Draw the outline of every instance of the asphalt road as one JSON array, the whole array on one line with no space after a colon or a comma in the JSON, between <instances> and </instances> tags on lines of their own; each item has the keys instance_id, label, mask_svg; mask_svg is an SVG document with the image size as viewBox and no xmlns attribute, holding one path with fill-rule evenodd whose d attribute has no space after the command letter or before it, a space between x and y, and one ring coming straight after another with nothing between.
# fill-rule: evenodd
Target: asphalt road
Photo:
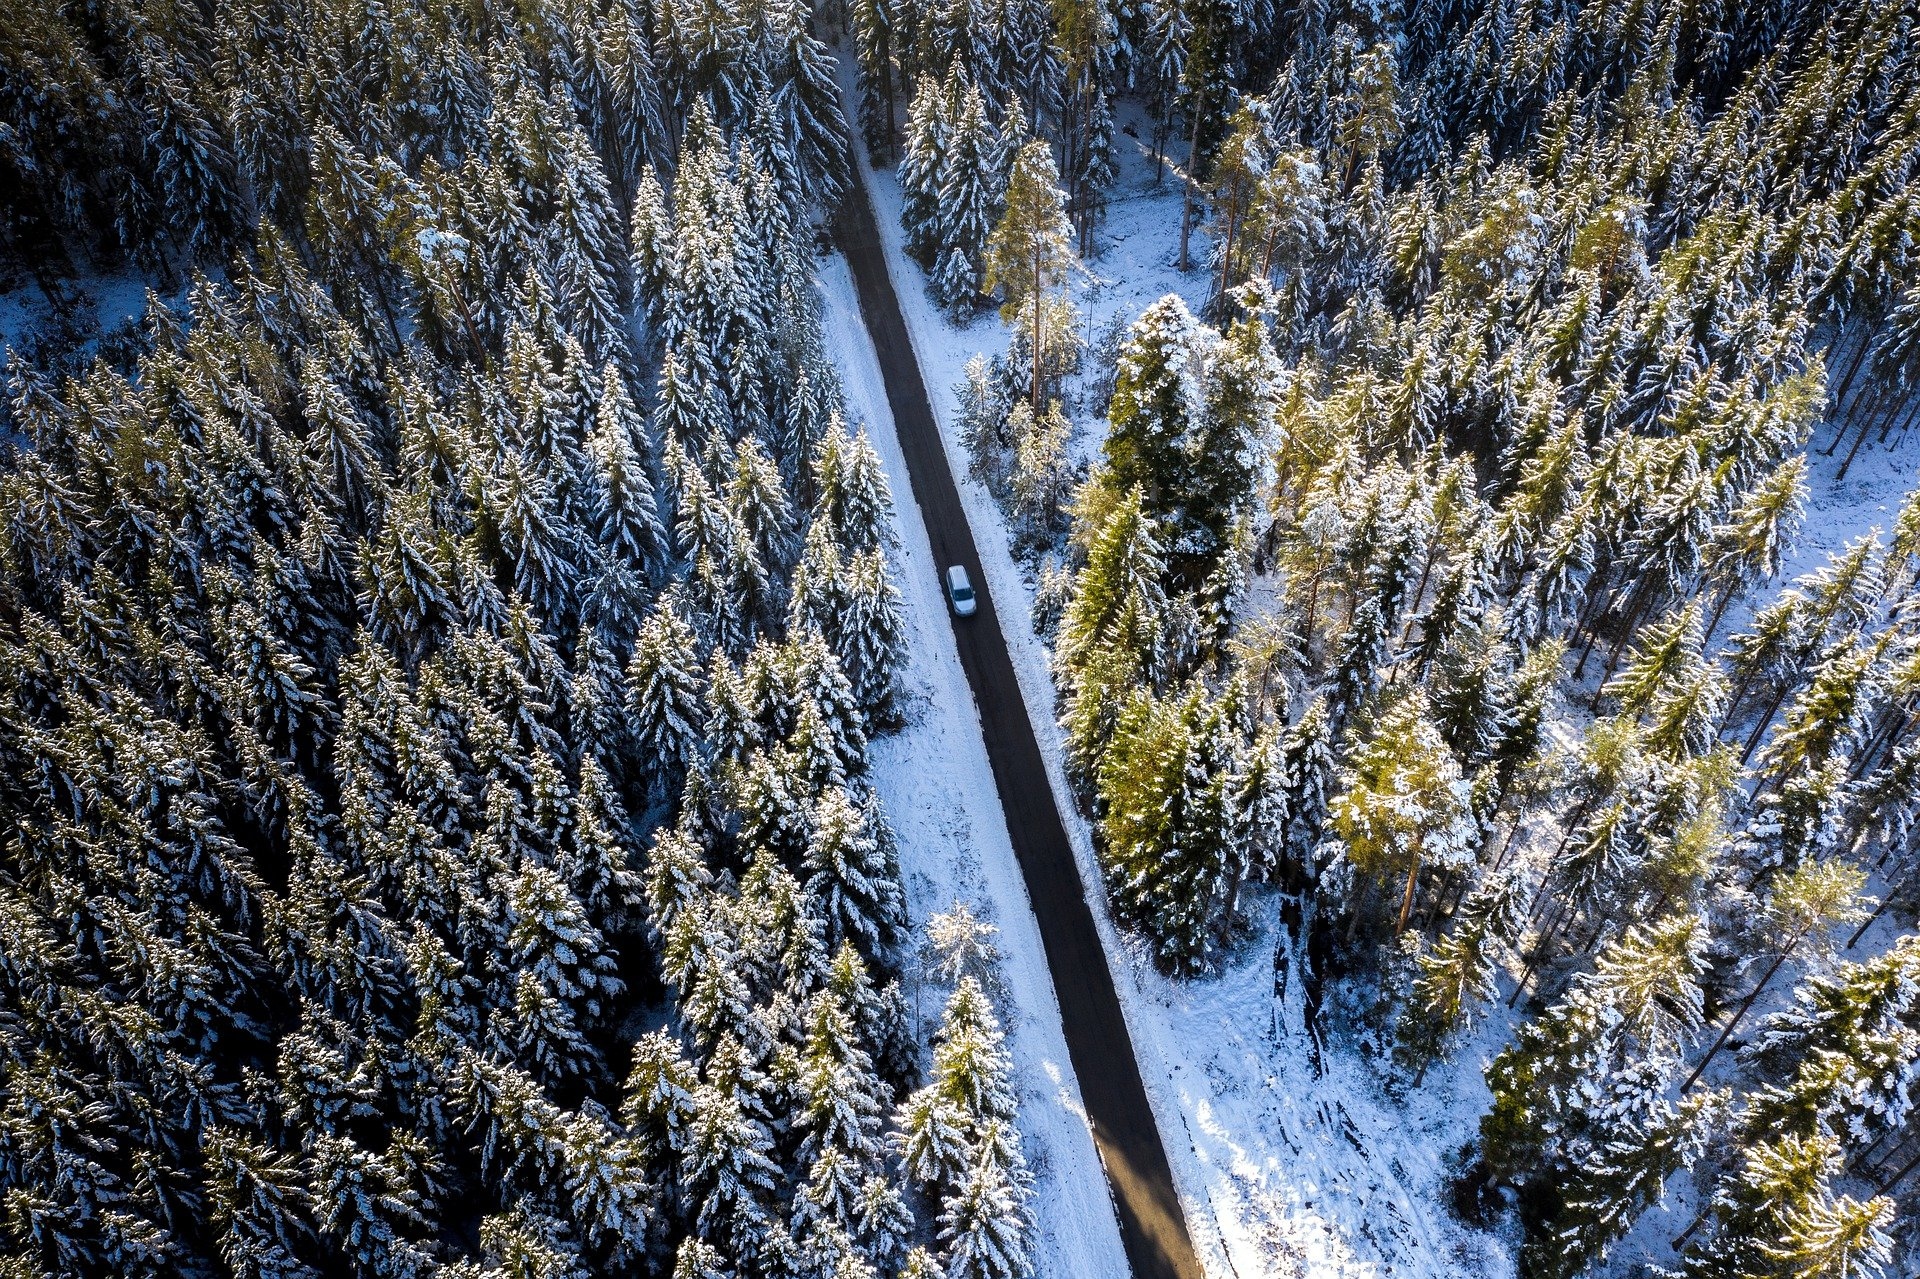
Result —
<instances>
[{"instance_id":1,"label":"asphalt road","mask_svg":"<svg viewBox=\"0 0 1920 1279\"><path fill-rule=\"evenodd\" d=\"M886 265L871 205L864 187L857 185L843 201L834 236L851 265L862 315L875 349L913 489L938 567L964 564L978 594L978 612L968 619L950 618L962 663L979 712L990 762L1010 834L1036 917L1060 1006L1066 1042L1117 1211L1123 1242L1135 1279L1203 1279L1102 947L1040 753Z\"/></svg>"}]
</instances>

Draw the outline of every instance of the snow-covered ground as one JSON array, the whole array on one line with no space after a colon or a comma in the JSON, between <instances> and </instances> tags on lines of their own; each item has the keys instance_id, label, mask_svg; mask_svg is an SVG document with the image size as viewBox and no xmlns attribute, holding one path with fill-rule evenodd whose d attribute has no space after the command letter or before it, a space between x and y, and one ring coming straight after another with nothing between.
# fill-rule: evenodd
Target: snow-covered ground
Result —
<instances>
[{"instance_id":1,"label":"snow-covered ground","mask_svg":"<svg viewBox=\"0 0 1920 1279\"><path fill-rule=\"evenodd\" d=\"M1448 1155L1472 1137L1487 1101L1481 1071L1510 1029L1504 1006L1406 1099L1390 1098L1374 1065L1335 1043L1315 1066L1295 1007L1275 1004L1271 957L1279 920L1271 899L1252 904L1259 931L1215 978L1182 982L1167 980L1108 916L1090 835L1066 788L1046 650L1009 605L1002 613L1006 636L1105 944L1195 1242L1207 1271L1218 1279L1295 1276L1506 1276L1514 1270L1508 1242L1461 1224L1445 1205ZM1032 600L1032 578L1014 556L1002 515L988 491L969 479L958 430L955 389L972 354L1004 351L1006 332L989 310L958 323L935 307L902 244L899 188L892 170L870 170L862 157L889 264L993 594L1004 601ZM1124 135L1121 177L1088 274L1072 286L1090 338L1116 316L1127 322L1164 293L1179 293L1197 310L1209 287L1206 273L1176 269L1180 194L1171 174L1158 186L1143 146ZM1808 571L1875 525L1886 531L1916 476L1920 439L1892 451L1869 443L1842 484L1833 480L1839 461L1814 454L1808 518L1782 579ZM1617 1257L1645 1256L1693 1213L1689 1188L1675 1184L1675 1202L1648 1216ZM1075 451L1083 459L1097 453L1101 423L1083 424ZM946 677L965 693L951 645L943 640L931 657L952 667ZM1722 636L1746 619L1751 603L1731 609ZM1010 859L1005 867L1016 902L1026 902ZM1206 243L1196 231L1192 250L1197 261ZM919 588L938 599L930 575Z\"/></svg>"},{"instance_id":2,"label":"snow-covered ground","mask_svg":"<svg viewBox=\"0 0 1920 1279\"><path fill-rule=\"evenodd\" d=\"M32 357L60 356L74 349L89 354L101 338L139 319L146 309L149 280L141 273L132 270L110 273L87 273L64 283L69 293L65 314L57 310L30 276L21 271L0 277L0 352L10 348ZM184 291L169 296L169 302L178 302Z\"/></svg>"},{"instance_id":3,"label":"snow-covered ground","mask_svg":"<svg viewBox=\"0 0 1920 1279\"><path fill-rule=\"evenodd\" d=\"M861 320L848 266L838 255L821 263L825 333L843 378L849 414L867 428L886 468L899 510L900 555L896 568L908 619L908 727L874 742L871 754L880 796L898 836L911 917L918 924L961 901L998 928L1006 993L1003 1007L1020 1095L1020 1119L1036 1178L1036 1273L1043 1276L1107 1276L1127 1273L1118 1227L1067 1054L1058 1005L1038 930L1001 811L974 703L959 660L925 528L918 515L872 346ZM933 1034L945 992L929 984L924 992L913 990L922 1042Z\"/></svg>"}]
</instances>

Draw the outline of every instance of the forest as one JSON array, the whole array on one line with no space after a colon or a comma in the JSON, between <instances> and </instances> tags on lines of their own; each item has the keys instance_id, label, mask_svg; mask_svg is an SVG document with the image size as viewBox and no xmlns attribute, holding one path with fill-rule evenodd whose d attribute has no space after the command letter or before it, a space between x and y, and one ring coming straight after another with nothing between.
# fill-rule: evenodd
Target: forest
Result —
<instances>
[{"instance_id":1,"label":"forest","mask_svg":"<svg viewBox=\"0 0 1920 1279\"><path fill-rule=\"evenodd\" d=\"M57 324L8 356L0 643L0 1270L12 1279L78 1275L471 1277L1009 1275L1023 1273L1029 1194L997 1012L973 977L959 977L925 1055L899 987L906 923L893 835L868 779L868 738L894 725L900 623L889 487L821 352L812 223L848 179L833 63L802 9L775 4L741 15L612 4L31 2L0 7L0 173L8 259L53 301L72 301L92 271L131 271L154 289L139 324L66 342Z\"/></svg>"},{"instance_id":2,"label":"forest","mask_svg":"<svg viewBox=\"0 0 1920 1279\"><path fill-rule=\"evenodd\" d=\"M1004 14L955 33L959 5L913 14L855 3L865 107L896 134L903 241L955 322L997 300L1005 350L969 364L955 407L976 479L994 494L1033 584L1034 622L1049 642L1066 767L1097 844L1111 910L1174 976L1202 981L1246 945L1252 893L1279 898L1276 988L1304 984L1308 1028L1379 1058L1389 1091L1415 1090L1492 1016L1513 1028L1483 1063L1489 1107L1454 1166L1453 1207L1471 1223L1518 1225L1523 1276L1599 1274L1645 1210L1684 1184L1693 1219L1675 1239L1638 1241L1632 1274L1806 1277L1912 1273L1894 1248L1920 1191L1910 1092L1920 1068L1920 940L1912 932L1920 763L1920 493L1812 572L1785 574L1815 482L1839 487L1863 456L1903 446L1920 410L1919 82L1909 3L1230 3L1202 0L1056 6L1051 49L1035 55L1042 19L1010 0ZM1075 274L1095 272L1114 154L1141 150L1170 187L1161 251L1197 282L1099 330L1076 306Z\"/></svg>"},{"instance_id":3,"label":"forest","mask_svg":"<svg viewBox=\"0 0 1920 1279\"><path fill-rule=\"evenodd\" d=\"M1913 1273L1920 1174L1920 482L1909 435L1920 416L1920 5L1882 0L656 0L11 0L0 7L0 841L0 1279L106 1275L499 1279L1028 1279L1049 1206L1036 1198L1007 1027L1053 997L1004 989L971 914L909 919L904 849L875 787L873 744L915 724L897 496L830 352L819 279L836 208L884 170L932 304L961 324L998 307L1002 340L951 390L957 445L1028 571L1072 806L1094 836L1105 908L1169 979L1196 989L1267 941L1277 999L1303 1003L1305 1052L1359 1055L1391 1100L1470 1073L1486 1098L1471 1141L1448 1152L1447 1212L1512 1244L1506 1275L1846 1279ZM1097 327L1083 305L1109 238L1124 160L1151 167L1158 251L1181 290ZM1893 449L1914 493L1821 565L1789 571L1811 510ZM101 322L107 289L138 290L137 320Z\"/></svg>"}]
</instances>

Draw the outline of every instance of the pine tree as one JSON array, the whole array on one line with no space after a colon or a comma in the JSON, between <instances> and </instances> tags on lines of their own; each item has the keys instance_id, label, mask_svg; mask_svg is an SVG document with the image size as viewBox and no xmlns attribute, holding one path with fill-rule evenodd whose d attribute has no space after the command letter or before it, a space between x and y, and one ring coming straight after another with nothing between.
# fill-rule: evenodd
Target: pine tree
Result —
<instances>
[{"instance_id":1,"label":"pine tree","mask_svg":"<svg viewBox=\"0 0 1920 1279\"><path fill-rule=\"evenodd\" d=\"M1256 449L1271 420L1278 371L1259 324L1237 324L1227 338L1196 321L1179 297L1170 295L1151 305L1130 329L1117 366L1101 480L1120 490L1139 485L1147 511L1159 522L1180 582L1196 585L1219 560L1251 498Z\"/></svg>"},{"instance_id":2,"label":"pine tree","mask_svg":"<svg viewBox=\"0 0 1920 1279\"><path fill-rule=\"evenodd\" d=\"M1567 995L1539 1018L1522 1027L1514 1043L1492 1060L1485 1073L1495 1101L1481 1124L1481 1155L1497 1176L1534 1182L1561 1172L1580 1142L1604 1127L1607 1083L1640 1064L1653 1068L1640 1087L1662 1087L1675 1055L1701 1021L1699 978L1703 968L1704 923L1699 917L1678 915L1649 926L1632 927L1597 957L1592 971L1577 977Z\"/></svg>"},{"instance_id":3,"label":"pine tree","mask_svg":"<svg viewBox=\"0 0 1920 1279\"><path fill-rule=\"evenodd\" d=\"M940 246L940 192L948 143L951 95L936 76L922 73L917 80L908 118L905 150L899 166L899 178L903 195L902 218L908 251L926 266L934 263Z\"/></svg>"},{"instance_id":4,"label":"pine tree","mask_svg":"<svg viewBox=\"0 0 1920 1279\"><path fill-rule=\"evenodd\" d=\"M1352 758L1341 792L1330 805L1329 825L1345 859L1367 880L1401 884L1394 933L1403 932L1410 923L1422 869L1456 870L1470 862L1475 836L1467 787L1455 760L1432 724L1423 695L1410 695L1385 711L1367 742Z\"/></svg>"},{"instance_id":5,"label":"pine tree","mask_svg":"<svg viewBox=\"0 0 1920 1279\"><path fill-rule=\"evenodd\" d=\"M896 937L904 924L904 906L890 837L873 804L858 808L843 788L831 787L822 794L809 816L810 837L805 857L807 891L817 899L828 926L828 944L836 944L843 938L852 940L870 955Z\"/></svg>"},{"instance_id":6,"label":"pine tree","mask_svg":"<svg viewBox=\"0 0 1920 1279\"><path fill-rule=\"evenodd\" d=\"M222 1234L219 1246L222 1258L236 1274L258 1276L262 1279L307 1279L320 1273L309 1260L317 1243L312 1224L312 1205L296 1163L286 1155L254 1141L242 1132L211 1127L206 1134L207 1184L213 1221Z\"/></svg>"},{"instance_id":7,"label":"pine tree","mask_svg":"<svg viewBox=\"0 0 1920 1279\"><path fill-rule=\"evenodd\" d=\"M1044 545L1057 531L1074 482L1069 446L1072 428L1057 399L1049 401L1045 414L1037 416L1025 400L1016 404L1005 427L1014 442L1009 478L1012 516L1028 541Z\"/></svg>"},{"instance_id":8,"label":"pine tree","mask_svg":"<svg viewBox=\"0 0 1920 1279\"><path fill-rule=\"evenodd\" d=\"M1416 1087L1429 1065L1445 1051L1448 1041L1470 1026L1476 1006L1495 997L1498 966L1509 956L1520 925L1518 884L1510 875L1482 886L1466 898L1456 916L1454 929L1416 959L1418 970L1397 1033L1397 1052L1416 1072Z\"/></svg>"},{"instance_id":9,"label":"pine tree","mask_svg":"<svg viewBox=\"0 0 1920 1279\"><path fill-rule=\"evenodd\" d=\"M859 117L868 151L891 158L895 125L896 42L904 36L910 39L912 32L899 30L899 17L911 17L911 7L897 14L896 5L884 0L860 0L851 7L851 21L860 76Z\"/></svg>"},{"instance_id":10,"label":"pine tree","mask_svg":"<svg viewBox=\"0 0 1920 1279\"><path fill-rule=\"evenodd\" d=\"M1750 1122L1756 1131L1827 1131L1849 1144L1898 1126L1911 1108L1902 1081L1920 1059L1920 1033L1911 1024L1920 986L1915 980L1920 949L1909 936L1877 958L1845 966L1831 976L1811 976L1795 991L1792 1005L1766 1018L1746 1053L1767 1068L1773 1083L1753 1098Z\"/></svg>"},{"instance_id":11,"label":"pine tree","mask_svg":"<svg viewBox=\"0 0 1920 1279\"><path fill-rule=\"evenodd\" d=\"M880 1118L891 1098L857 1039L850 1013L830 990L816 994L806 1017L806 1038L801 1050L799 1091L801 1100L797 1126L803 1131L800 1155L814 1166L806 1196L809 1210L832 1218L845 1227L857 1224L862 1175L881 1157Z\"/></svg>"},{"instance_id":12,"label":"pine tree","mask_svg":"<svg viewBox=\"0 0 1920 1279\"><path fill-rule=\"evenodd\" d=\"M638 747L655 762L649 775L655 794L663 793L674 777L697 762L699 736L704 719L696 641L691 629L679 615L672 596L662 598L641 629L627 673L631 730Z\"/></svg>"},{"instance_id":13,"label":"pine tree","mask_svg":"<svg viewBox=\"0 0 1920 1279\"><path fill-rule=\"evenodd\" d=\"M652 482L646 470L644 438L639 418L617 369L610 363L605 373L596 412L594 431L587 443L597 482L597 503L592 522L599 546L623 559L629 567L650 578L657 578L665 566L667 541L660 523Z\"/></svg>"},{"instance_id":14,"label":"pine tree","mask_svg":"<svg viewBox=\"0 0 1920 1279\"><path fill-rule=\"evenodd\" d=\"M906 624L901 597L889 572L886 559L875 549L855 555L846 573L846 609L834 631L833 648L869 724L877 728L897 726L901 719L901 671L906 659Z\"/></svg>"},{"instance_id":15,"label":"pine tree","mask_svg":"<svg viewBox=\"0 0 1920 1279\"><path fill-rule=\"evenodd\" d=\"M1227 742L1226 708L1209 704L1198 687L1176 699L1160 700L1138 693L1121 712L1101 763L1098 784L1102 852L1117 910L1153 934L1156 958L1172 971L1191 973L1207 966L1212 945L1230 924L1231 895L1243 875L1247 841L1233 810L1232 758Z\"/></svg>"},{"instance_id":16,"label":"pine tree","mask_svg":"<svg viewBox=\"0 0 1920 1279\"><path fill-rule=\"evenodd\" d=\"M1697 1094L1676 1104L1658 1101L1647 1115L1622 1122L1576 1166L1569 1180L1555 1188L1561 1205L1539 1229L1527 1253L1528 1273L1559 1277L1576 1276L1605 1261L1613 1246L1630 1230L1640 1214L1662 1198L1667 1178L1693 1164L1702 1154L1717 1112L1725 1107L1724 1094Z\"/></svg>"},{"instance_id":17,"label":"pine tree","mask_svg":"<svg viewBox=\"0 0 1920 1279\"><path fill-rule=\"evenodd\" d=\"M1882 1228L1893 1207L1884 1198L1864 1204L1832 1193L1827 1185L1841 1161L1832 1138L1788 1136L1757 1141L1743 1152L1740 1164L1716 1191L1711 1208L1716 1223L1712 1235L1684 1255L1681 1273L1691 1279L1723 1275L1779 1273L1798 1275L1874 1276L1881 1272L1891 1248Z\"/></svg>"},{"instance_id":18,"label":"pine tree","mask_svg":"<svg viewBox=\"0 0 1920 1279\"><path fill-rule=\"evenodd\" d=\"M1036 413L1040 412L1046 369L1059 367L1062 347L1071 341L1074 322L1071 303L1053 293L1079 266L1050 147L1038 139L1022 148L1008 173L1004 209L987 243L984 289L1002 293L1002 319L1023 333L1032 365L1028 399Z\"/></svg>"},{"instance_id":19,"label":"pine tree","mask_svg":"<svg viewBox=\"0 0 1920 1279\"><path fill-rule=\"evenodd\" d=\"M588 1068L595 1056L580 1036L603 1017L623 988L603 937L563 881L555 873L540 867L527 867L508 884L509 949L520 976L515 992L516 1047L539 1064L543 1073L572 1074Z\"/></svg>"},{"instance_id":20,"label":"pine tree","mask_svg":"<svg viewBox=\"0 0 1920 1279\"><path fill-rule=\"evenodd\" d=\"M938 224L934 237L936 261L933 282L935 295L943 304L956 309L970 304L980 291L983 257L998 214L1000 201L993 164L997 143L978 85L962 80L957 108L947 129L938 178Z\"/></svg>"},{"instance_id":21,"label":"pine tree","mask_svg":"<svg viewBox=\"0 0 1920 1279\"><path fill-rule=\"evenodd\" d=\"M1853 867L1836 862L1807 862L1776 880L1761 916L1760 956L1772 951L1771 961L1681 1089L1685 1091L1699 1079L1781 967L1807 942L1823 949L1828 934L1837 927L1860 920L1865 914L1856 904L1865 876Z\"/></svg>"},{"instance_id":22,"label":"pine tree","mask_svg":"<svg viewBox=\"0 0 1920 1279\"><path fill-rule=\"evenodd\" d=\"M813 463L816 491L814 513L844 554L891 549L895 543L893 499L883 466L864 430L849 434L837 418L829 427L816 452Z\"/></svg>"},{"instance_id":23,"label":"pine tree","mask_svg":"<svg viewBox=\"0 0 1920 1279\"><path fill-rule=\"evenodd\" d=\"M957 1192L947 1198L940 1220L940 1237L948 1252L947 1274L955 1279L1023 1279L1035 1272L1026 1250L1026 1236L1030 1228L1019 1189L1010 1184L1006 1170L993 1158L980 1157Z\"/></svg>"}]
</instances>

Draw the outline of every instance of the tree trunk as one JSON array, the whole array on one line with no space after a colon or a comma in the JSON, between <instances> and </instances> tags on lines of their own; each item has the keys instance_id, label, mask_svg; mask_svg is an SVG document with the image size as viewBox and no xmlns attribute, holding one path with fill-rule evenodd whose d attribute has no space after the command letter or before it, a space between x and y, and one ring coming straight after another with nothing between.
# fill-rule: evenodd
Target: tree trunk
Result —
<instances>
[{"instance_id":1,"label":"tree trunk","mask_svg":"<svg viewBox=\"0 0 1920 1279\"><path fill-rule=\"evenodd\" d=\"M1597 623L1597 615L1611 594L1611 567L1603 571L1598 582L1590 584L1588 596L1575 620L1574 633L1585 632L1586 638L1572 676L1576 681L1582 677L1585 666L1597 641L1597 633L1594 628Z\"/></svg>"},{"instance_id":2,"label":"tree trunk","mask_svg":"<svg viewBox=\"0 0 1920 1279\"><path fill-rule=\"evenodd\" d=\"M1317 618L1317 598L1320 586L1320 577L1316 574L1309 586L1307 612L1302 637L1302 661L1304 666L1311 667L1314 634Z\"/></svg>"},{"instance_id":3,"label":"tree trunk","mask_svg":"<svg viewBox=\"0 0 1920 1279\"><path fill-rule=\"evenodd\" d=\"M1738 580L1728 583L1712 613L1708 625L1703 637L1703 647L1710 647L1715 632L1738 589Z\"/></svg>"},{"instance_id":4,"label":"tree trunk","mask_svg":"<svg viewBox=\"0 0 1920 1279\"><path fill-rule=\"evenodd\" d=\"M1415 897L1416 886L1421 863L1420 853L1416 850L1412 859L1395 929L1395 937L1400 936L1405 931Z\"/></svg>"},{"instance_id":5,"label":"tree trunk","mask_svg":"<svg viewBox=\"0 0 1920 1279\"><path fill-rule=\"evenodd\" d=\"M1369 876L1355 904L1345 938L1350 944L1357 935L1357 930L1360 919L1365 912L1366 907L1370 905L1375 886L1373 878Z\"/></svg>"},{"instance_id":6,"label":"tree trunk","mask_svg":"<svg viewBox=\"0 0 1920 1279\"><path fill-rule=\"evenodd\" d=\"M1701 1207L1685 1230L1678 1236L1669 1242L1671 1247L1677 1254L1705 1221L1711 1211L1712 1203L1710 1198L1707 1203Z\"/></svg>"},{"instance_id":7,"label":"tree trunk","mask_svg":"<svg viewBox=\"0 0 1920 1279\"><path fill-rule=\"evenodd\" d=\"M1539 964L1554 939L1566 910L1565 903L1560 903L1527 960L1513 994L1508 1001L1508 1008L1516 1007Z\"/></svg>"},{"instance_id":8,"label":"tree trunk","mask_svg":"<svg viewBox=\"0 0 1920 1279\"><path fill-rule=\"evenodd\" d=\"M1743 766L1747 763L1786 697L1789 689L1783 686L1760 717L1744 746L1740 761Z\"/></svg>"},{"instance_id":9,"label":"tree trunk","mask_svg":"<svg viewBox=\"0 0 1920 1279\"><path fill-rule=\"evenodd\" d=\"M1518 833L1525 821L1527 814L1523 805L1520 811L1516 811L1513 815L1506 838L1499 853L1495 859L1489 873L1492 876L1496 876L1503 870L1512 851L1516 846Z\"/></svg>"},{"instance_id":10,"label":"tree trunk","mask_svg":"<svg viewBox=\"0 0 1920 1279\"><path fill-rule=\"evenodd\" d=\"M1194 110L1186 172L1184 177L1178 267L1183 273L1190 269L1190 239L1193 217L1194 190L1197 179L1196 169L1202 117L1200 103L1196 101Z\"/></svg>"},{"instance_id":11,"label":"tree trunk","mask_svg":"<svg viewBox=\"0 0 1920 1279\"><path fill-rule=\"evenodd\" d=\"M1438 546L1430 544L1416 588L1411 597L1411 605L1408 610L1409 615L1400 642L1402 647L1406 646L1410 640L1414 625L1420 620L1419 610L1436 556Z\"/></svg>"},{"instance_id":12,"label":"tree trunk","mask_svg":"<svg viewBox=\"0 0 1920 1279\"><path fill-rule=\"evenodd\" d=\"M1883 390L1883 397L1887 406L1885 412L1880 415L1880 432L1876 442L1883 444L1887 443L1895 421L1901 417L1906 405L1905 399L1901 393L1905 387L1897 383Z\"/></svg>"},{"instance_id":13,"label":"tree trunk","mask_svg":"<svg viewBox=\"0 0 1920 1279\"><path fill-rule=\"evenodd\" d=\"M1702 1058L1681 1087L1680 1092L1683 1096L1694 1087L1710 1063L1724 1047L1754 1003L1804 937L1795 935L1780 952L1756 985L1745 998L1706 1054Z\"/></svg>"},{"instance_id":14,"label":"tree trunk","mask_svg":"<svg viewBox=\"0 0 1920 1279\"><path fill-rule=\"evenodd\" d=\"M1868 324L1856 347L1847 371L1834 397L1833 401L1836 411L1844 406L1853 381L1872 345L1874 325Z\"/></svg>"},{"instance_id":15,"label":"tree trunk","mask_svg":"<svg viewBox=\"0 0 1920 1279\"><path fill-rule=\"evenodd\" d=\"M1849 781L1857 781L1869 772L1882 754L1896 748L1901 739L1913 728L1915 721L1913 698L1909 697L1872 737L1867 747L1862 750L1849 775Z\"/></svg>"},{"instance_id":16,"label":"tree trunk","mask_svg":"<svg viewBox=\"0 0 1920 1279\"><path fill-rule=\"evenodd\" d=\"M1034 258L1033 293L1034 298L1030 358L1032 368L1030 383L1030 403L1037 420L1041 411L1040 394L1040 373L1041 359L1040 342L1043 296L1041 281L1042 252L1036 239Z\"/></svg>"},{"instance_id":17,"label":"tree trunk","mask_svg":"<svg viewBox=\"0 0 1920 1279\"><path fill-rule=\"evenodd\" d=\"M1898 1184L1917 1167L1920 1167L1920 1152L1916 1152L1915 1156L1890 1177L1882 1181L1876 1188L1876 1194L1883 1194Z\"/></svg>"},{"instance_id":18,"label":"tree trunk","mask_svg":"<svg viewBox=\"0 0 1920 1279\"><path fill-rule=\"evenodd\" d=\"M1851 950L1871 927L1876 923L1889 908L1899 886L1891 883L1876 907L1860 925L1847 941L1845 949Z\"/></svg>"},{"instance_id":19,"label":"tree trunk","mask_svg":"<svg viewBox=\"0 0 1920 1279\"><path fill-rule=\"evenodd\" d=\"M1232 280L1235 244L1240 218L1241 202L1237 197L1228 207L1221 263L1220 280L1217 297L1223 302L1232 286Z\"/></svg>"},{"instance_id":20,"label":"tree trunk","mask_svg":"<svg viewBox=\"0 0 1920 1279\"><path fill-rule=\"evenodd\" d=\"M1842 463L1835 477L1835 483L1844 480L1860 449L1870 432L1872 423L1870 414L1868 419L1862 422L1853 444Z\"/></svg>"}]
</instances>

